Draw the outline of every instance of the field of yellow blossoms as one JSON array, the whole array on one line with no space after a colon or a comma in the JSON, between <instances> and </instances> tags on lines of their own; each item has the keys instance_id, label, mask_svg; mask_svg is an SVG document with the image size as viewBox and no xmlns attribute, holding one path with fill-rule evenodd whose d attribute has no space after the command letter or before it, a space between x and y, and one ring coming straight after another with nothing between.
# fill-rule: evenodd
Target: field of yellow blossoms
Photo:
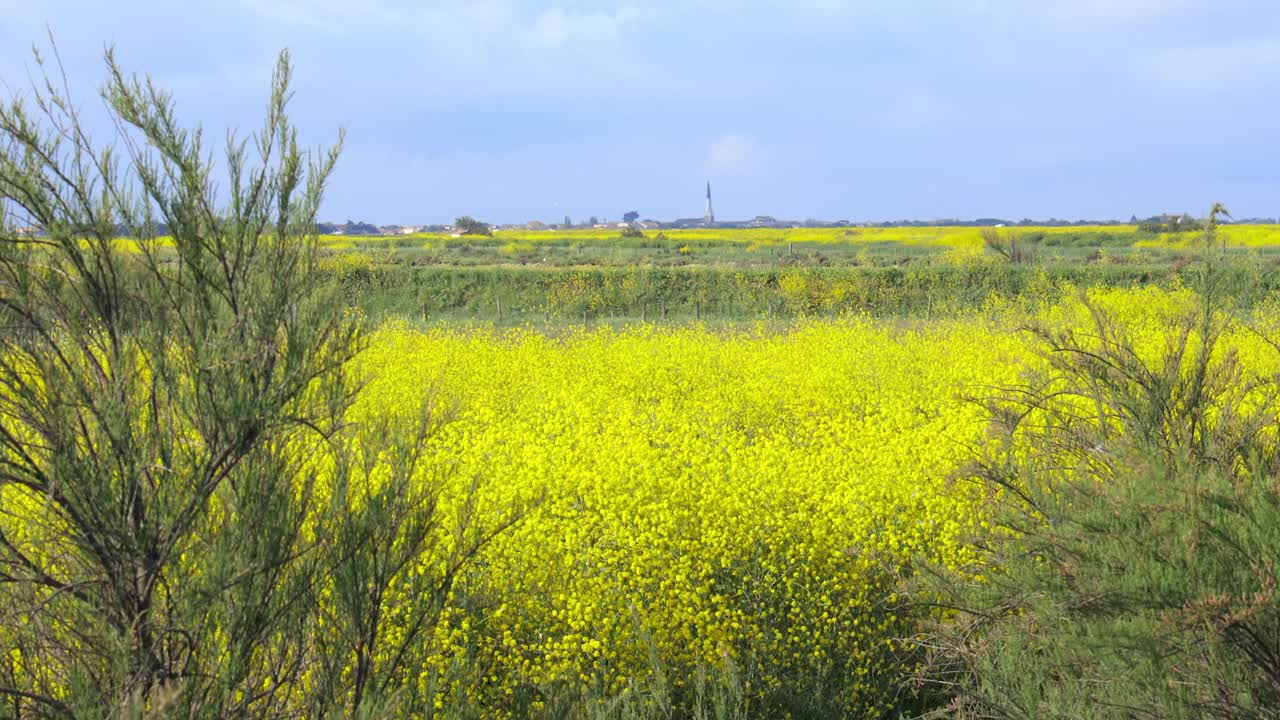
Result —
<instances>
[{"instance_id":1,"label":"field of yellow blossoms","mask_svg":"<svg viewBox=\"0 0 1280 720\"><path fill-rule=\"evenodd\" d=\"M618 697L660 681L679 691L704 673L732 668L753 701L782 712L827 696L834 711L871 715L890 707L899 688L899 640L912 632L898 582L921 557L953 567L972 558L962 539L984 528L978 498L953 476L984 442L988 417L974 398L1019 379L1036 358L1031 337L1017 329L1028 320L1087 329L1089 313L1072 291L1038 309L993 306L955 319L919 323L858 317L774 327L569 330L555 336L532 330L423 329L391 323L376 331L360 363L369 383L355 419L417 412L428 398L451 416L430 442L432 482L444 482L446 495L479 486L481 515L523 503L530 508L521 523L487 547L460 587L438 633L435 656L424 659L421 692L483 700L488 707L542 702L556 692ZM1090 291L1140 344L1157 353L1195 299L1191 291ZM1274 362L1261 341L1243 331L1232 341L1254 365ZM433 663L481 668L443 689Z\"/></svg>"},{"instance_id":2,"label":"field of yellow blossoms","mask_svg":"<svg viewBox=\"0 0 1280 720\"><path fill-rule=\"evenodd\" d=\"M776 246L791 243L848 244L890 243L950 247L982 247L981 229L976 227L929 226L925 227L855 227L755 229L750 228L716 229L699 228L649 231L673 241L691 242L711 241L742 245ZM571 241L586 243L597 241L618 241L618 227L600 229L500 230L494 233L494 241L536 244L548 242ZM456 237L446 233L415 233L410 235L370 236L321 235L322 247L335 250L391 244L413 238L434 245L475 241L475 237ZM1225 225L1217 229L1218 236L1229 247L1262 248L1280 246L1280 225ZM1130 234L1139 230L1136 225L1076 226L1019 227L1015 231L1051 236L1065 234ZM1200 239L1197 233L1158 233L1139 241L1141 247L1179 247L1193 245Z\"/></svg>"}]
</instances>

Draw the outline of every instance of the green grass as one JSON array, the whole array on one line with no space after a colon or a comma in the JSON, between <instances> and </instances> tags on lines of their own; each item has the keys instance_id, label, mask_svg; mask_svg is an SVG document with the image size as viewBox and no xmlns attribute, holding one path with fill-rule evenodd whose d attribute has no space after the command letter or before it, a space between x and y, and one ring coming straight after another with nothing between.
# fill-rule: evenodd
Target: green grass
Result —
<instances>
[{"instance_id":1,"label":"green grass","mask_svg":"<svg viewBox=\"0 0 1280 720\"><path fill-rule=\"evenodd\" d=\"M433 322L483 322L503 325L655 321L735 322L866 312L880 315L927 316L980 308L994 298L1027 300L1058 284L1130 286L1176 283L1187 261L1199 251L1202 236L1192 233L1170 236L1140 232L1129 226L1013 229L1032 262L1009 263L985 248L978 228L874 228L648 231L645 237L620 238L614 230L497 233L494 237L405 236L360 238L328 236L321 239L324 266L341 285L348 304L375 318L402 316ZM1219 229L1239 277L1233 290L1246 305L1274 289L1273 268L1280 266L1280 233L1271 227L1235 226Z\"/></svg>"},{"instance_id":2,"label":"green grass","mask_svg":"<svg viewBox=\"0 0 1280 720\"><path fill-rule=\"evenodd\" d=\"M958 250L981 250L983 243L980 227L925 227L921 228L829 228L646 230L643 237L622 238L618 229L533 231L502 231L491 237L428 234L368 237L326 236L320 238L326 253L364 253L380 262L454 266L529 265L554 267L656 265L723 265L762 267L790 264L854 265L895 264L933 259ZM1004 229L1034 247L1036 254L1050 261L1084 262L1100 248L1113 256L1151 257L1178 255L1197 245L1198 233L1159 234L1142 232L1133 226L1085 226L1077 227L1033 227ZM1225 226L1218 231L1229 247L1246 248L1269 254L1280 254L1280 226Z\"/></svg>"},{"instance_id":3,"label":"green grass","mask_svg":"<svg viewBox=\"0 0 1280 720\"><path fill-rule=\"evenodd\" d=\"M735 322L863 312L886 316L929 317L977 309L996 300L1032 301L1052 299L1058 287L1170 285L1185 281L1178 263L1043 263L1016 265L989 261L959 265L921 263L887 266L799 266L763 268L637 266L557 268L527 267L459 267L394 264L351 267L333 271L349 305L376 319L399 316L435 322L489 322L498 324L661 321L680 322L692 320ZM1247 307L1279 288L1271 259L1256 258L1236 266L1232 287L1240 306Z\"/></svg>"}]
</instances>

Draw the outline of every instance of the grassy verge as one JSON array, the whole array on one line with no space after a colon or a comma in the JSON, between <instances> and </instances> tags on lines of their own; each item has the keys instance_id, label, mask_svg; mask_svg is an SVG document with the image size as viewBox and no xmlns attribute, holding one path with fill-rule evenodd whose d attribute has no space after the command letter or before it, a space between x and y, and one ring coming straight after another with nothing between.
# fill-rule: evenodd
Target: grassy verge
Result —
<instances>
[{"instance_id":1,"label":"grassy verge","mask_svg":"<svg viewBox=\"0 0 1280 720\"><path fill-rule=\"evenodd\" d=\"M406 265L375 265L346 261L330 266L348 304L375 319L396 316L434 322L483 322L509 326L530 323L741 321L837 315L862 312L890 316L943 316L1003 301L1028 301L1057 295L1052 290L1064 284L1082 287L1178 286L1186 282L1185 267L1175 263L1043 263L1025 265L991 262L880 267L812 267L741 269L714 267L654 267L558 269L510 267L494 268L423 267ZM1248 308L1277 287L1267 259L1233 265L1230 291L1239 306Z\"/></svg>"}]
</instances>

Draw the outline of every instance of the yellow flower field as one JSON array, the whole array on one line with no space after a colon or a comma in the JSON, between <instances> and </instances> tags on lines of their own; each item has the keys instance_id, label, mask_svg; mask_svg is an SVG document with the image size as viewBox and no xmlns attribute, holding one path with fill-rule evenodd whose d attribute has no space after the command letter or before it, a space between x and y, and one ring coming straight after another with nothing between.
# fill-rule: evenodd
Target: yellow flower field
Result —
<instances>
[{"instance_id":1,"label":"yellow flower field","mask_svg":"<svg viewBox=\"0 0 1280 720\"><path fill-rule=\"evenodd\" d=\"M953 541L979 521L970 498L946 480L984 426L981 409L961 399L984 382L1013 381L1021 352L1018 338L983 328L977 320L910 329L855 318L840 323L803 325L785 333L743 331L725 334L700 329L581 332L554 340L532 332L420 332L394 326L380 330L363 362L374 378L360 412L415 409L429 388L438 388L460 411L432 447L437 459L454 467L461 484L483 477L490 503L546 492L546 500L524 523L493 546L467 589L487 600L481 643L496 647L497 677L540 685L567 681L617 692L648 669L651 648L677 677L740 657L760 664L757 690L769 693L817 671L869 676L848 700L865 710L877 705L889 640L903 629L890 598L894 577L913 553L959 562L967 553Z\"/></svg>"},{"instance_id":2,"label":"yellow flower field","mask_svg":"<svg viewBox=\"0 0 1280 720\"><path fill-rule=\"evenodd\" d=\"M409 677L402 707L484 707L487 716L518 717L546 708L559 696L604 703L655 692L696 693L705 678L734 678L753 710L781 716L797 708L825 707L832 716L879 716L900 708L906 645L926 611L903 596L903 581L924 561L958 569L979 557L969 540L987 531L981 492L958 472L989 443L987 410L976 401L1040 364L1033 338L1017 329L1028 321L1089 332L1090 312L1070 287L1046 288L1041 310L1000 302L950 320L910 321L865 317L731 328L634 326L624 330L497 330L481 326L429 329L393 321L374 330L353 371L368 381L348 419L361 425L414 420L429 406L442 419L413 482L438 489L442 518L454 517L474 500L473 531L482 532L521 507L524 519L481 549L422 638L403 644ZM1158 355L1195 306L1194 292L1153 288L1090 291L1091 300L1110 314L1143 354ZM434 577L450 549L466 543L446 519L432 545L392 581L380 603L388 624L379 646L400 646L407 629L396 618L426 600L414 578ZM1280 372L1277 354L1260 336L1238 325L1225 341L1253 374ZM0 500L35 514L42 498L10 487ZM32 548L41 547L38 528L15 527L7 516L0 527ZM1260 311L1249 324L1275 336L1277 313ZM392 458L370 458L370 479L389 477ZM39 672L18 657L14 673ZM184 568L182 574L198 580L201 568Z\"/></svg>"},{"instance_id":3,"label":"yellow flower field","mask_svg":"<svg viewBox=\"0 0 1280 720\"><path fill-rule=\"evenodd\" d=\"M976 227L937 226L933 227L885 227L689 229L645 230L646 235L652 238L660 233L673 242L716 241L752 246L784 246L789 243L816 243L850 245L877 243L950 247L982 247L981 229ZM618 228L533 231L527 230L499 230L492 235L495 242L536 245L541 242L585 242L618 240ZM321 236L321 246L338 251L358 246L394 245L407 239L420 241L426 246L473 242L475 237L455 237L440 233L419 233L410 235L376 236L372 237L333 235ZM1216 229L1220 239L1225 237L1228 246L1256 248L1280 246L1280 225L1225 225ZM1052 235L1089 233L1128 234L1138 230L1134 225L1108 225L1104 226L1057 226L1008 228L1010 232ZM1203 238L1201 233L1164 233L1151 239L1138 241L1140 247L1159 247L1173 246Z\"/></svg>"},{"instance_id":4,"label":"yellow flower field","mask_svg":"<svg viewBox=\"0 0 1280 720\"><path fill-rule=\"evenodd\" d=\"M684 229L646 230L647 238L656 239L660 233L669 242L713 243L752 248L784 247L792 243L812 243L834 246L857 246L885 243L941 249L980 250L984 247L980 227L888 227ZM319 235L319 247L327 253L340 255L352 252L399 248L411 245L428 250L446 248L478 242L496 243L506 255L535 251L540 244L554 243L609 244L620 240L617 228L532 231L526 230L498 230L489 238L470 236L455 237L444 233L419 233L383 236ZM1280 247L1280 225L1225 225L1217 228L1217 242L1224 242L1227 247L1254 249ZM1130 235L1138 229L1132 225L1105 226L1057 226L1008 228L1013 233L1042 235L1051 240L1053 235L1075 234ZM1200 247L1204 239L1201 232L1155 234L1133 242L1134 248L1161 248L1192 249ZM127 238L117 238L113 247L128 252L138 252L138 242ZM164 250L172 247L172 238L160 237L151 241L152 248Z\"/></svg>"},{"instance_id":5,"label":"yellow flower field","mask_svg":"<svg viewBox=\"0 0 1280 720\"><path fill-rule=\"evenodd\" d=\"M490 548L460 590L469 613L439 635L446 643L424 667L470 651L487 657L485 677L456 690L494 703L525 688L573 687L610 694L630 692L659 665L668 678L693 678L701 668L743 667L753 695L781 708L787 692L837 693L843 711L863 714L885 708L894 690L894 639L911 633L894 588L915 557L957 566L972 557L959 539L981 529L983 521L968 484L952 482L954 473L984 442L985 411L970 399L1017 378L1034 361L1029 337L1014 330L1027 316L1008 307L992 316L909 325L862 318L803 323L781 332L760 327L730 331L699 328L578 331L552 338L532 331L420 330L393 323L377 331L361 365L371 379L356 417L414 412L430 393L458 414L432 442L431 453L460 489L479 479L485 504L494 509L542 495L546 500ZM1094 291L1093 295L1145 346L1157 351L1195 297L1190 291ZM1088 314L1071 294L1037 319L1059 326L1087 328ZM1232 339L1256 365L1271 362L1260 340L1244 332Z\"/></svg>"}]
</instances>

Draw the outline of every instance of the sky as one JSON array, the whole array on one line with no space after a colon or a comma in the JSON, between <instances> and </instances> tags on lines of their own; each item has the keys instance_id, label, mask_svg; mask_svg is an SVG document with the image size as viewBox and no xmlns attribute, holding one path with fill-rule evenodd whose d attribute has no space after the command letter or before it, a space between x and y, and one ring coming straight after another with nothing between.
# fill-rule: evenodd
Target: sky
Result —
<instances>
[{"instance_id":1,"label":"sky","mask_svg":"<svg viewBox=\"0 0 1280 720\"><path fill-rule=\"evenodd\" d=\"M1280 1L1256 0L651 0L647 2L492 0L462 2L381 0L207 0L203 2L0 0L0 92L11 95L29 84L32 45L47 47L51 30L77 102L93 111L104 75L103 49L112 46L125 69L147 74L174 93L180 119L219 138L228 126L249 131L260 126L276 54L288 47L296 69L291 117L310 146L328 145L346 128L346 144L320 214L324 220L408 224L441 223L466 213L493 223L619 217L630 209L655 220L702 216L706 181L713 185L717 217L870 221L951 218L1121 219L1167 212L1199 214L1221 201L1238 217L1280 216Z\"/></svg>"}]
</instances>

